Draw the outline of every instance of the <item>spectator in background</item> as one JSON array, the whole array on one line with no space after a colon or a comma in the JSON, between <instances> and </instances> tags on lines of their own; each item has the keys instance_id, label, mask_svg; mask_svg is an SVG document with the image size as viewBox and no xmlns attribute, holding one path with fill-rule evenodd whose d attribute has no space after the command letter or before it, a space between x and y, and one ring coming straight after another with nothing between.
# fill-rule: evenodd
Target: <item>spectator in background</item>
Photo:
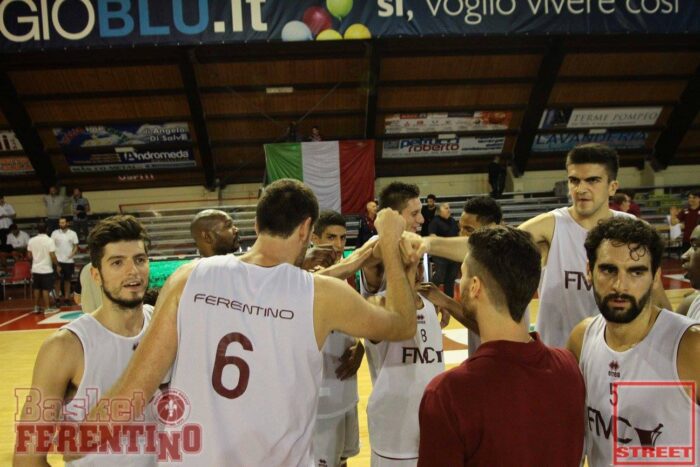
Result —
<instances>
[{"instance_id":1,"label":"spectator in background","mask_svg":"<svg viewBox=\"0 0 700 467\"><path fill-rule=\"evenodd\" d=\"M55 293L56 303L60 306L61 300L59 293L63 292L63 305L71 305L71 283L75 267L74 255L77 253L79 241L76 232L69 228L69 221L67 217L62 217L59 221L59 228L52 232L51 237L55 245L55 252L59 265L59 276L56 281Z\"/></svg>"},{"instance_id":2,"label":"spectator in background","mask_svg":"<svg viewBox=\"0 0 700 467\"><path fill-rule=\"evenodd\" d=\"M319 142L323 140L323 139L317 126L313 126L311 130L311 133L309 139L312 142Z\"/></svg>"},{"instance_id":3,"label":"spectator in background","mask_svg":"<svg viewBox=\"0 0 700 467\"><path fill-rule=\"evenodd\" d=\"M691 192L688 196L688 207L681 209L675 206L670 208L671 225L675 225L682 222L684 226L683 233L682 247L683 251L687 250L690 246L690 237L692 232L697 225L700 217L700 189Z\"/></svg>"},{"instance_id":4,"label":"spectator in background","mask_svg":"<svg viewBox=\"0 0 700 467\"><path fill-rule=\"evenodd\" d=\"M88 233L88 216L91 212L89 201L82 196L82 192L80 188L74 188L71 200L73 220L73 226L81 242L86 240Z\"/></svg>"},{"instance_id":5,"label":"spectator in background","mask_svg":"<svg viewBox=\"0 0 700 467\"><path fill-rule=\"evenodd\" d=\"M436 267L432 282L438 285L444 283L444 293L452 298L453 296L454 284L459 268L459 263L452 261L448 259L434 256L432 259ZM448 237L456 237L459 233L459 224L452 218L449 203L441 203L438 214L431 222L429 228L429 236Z\"/></svg>"},{"instance_id":6,"label":"spectator in background","mask_svg":"<svg viewBox=\"0 0 700 467\"><path fill-rule=\"evenodd\" d=\"M360 247L373 236L378 234L374 226L374 222L376 218L377 210L377 202L371 199L366 205L366 212L360 219L360 225L356 244L356 248Z\"/></svg>"},{"instance_id":7,"label":"spectator in background","mask_svg":"<svg viewBox=\"0 0 700 467\"><path fill-rule=\"evenodd\" d=\"M285 141L288 142L297 142L301 141L301 139L297 131L297 127L295 122L290 122L288 127L286 136L285 137Z\"/></svg>"},{"instance_id":8,"label":"spectator in background","mask_svg":"<svg viewBox=\"0 0 700 467\"><path fill-rule=\"evenodd\" d=\"M34 296L34 313L41 313L45 311L56 311L49 308L49 292L54 286L54 269L59 271L60 269L55 252L56 248L53 240L46 234L47 230L46 224L40 223L37 227L38 234L34 237L30 239L27 246L28 256L32 261L32 267L31 267Z\"/></svg>"},{"instance_id":9,"label":"spectator in background","mask_svg":"<svg viewBox=\"0 0 700 467\"><path fill-rule=\"evenodd\" d=\"M46 221L47 231L49 235L55 230L58 229L59 220L62 216L67 201L65 196L63 194L59 194L58 188L54 186L50 186L48 195L43 196L46 212L47 221Z\"/></svg>"},{"instance_id":10,"label":"spectator in background","mask_svg":"<svg viewBox=\"0 0 700 467\"><path fill-rule=\"evenodd\" d=\"M190 231L201 256L205 258L218 255L224 255L235 252L239 250L240 244L238 229L234 224L232 218L224 211L213 209L206 209L196 214L191 223Z\"/></svg>"},{"instance_id":11,"label":"spectator in background","mask_svg":"<svg viewBox=\"0 0 700 467\"><path fill-rule=\"evenodd\" d=\"M425 236L429 235L429 228L430 224L434 217L437 209L436 202L436 197L433 193L426 196L426 204L421 209L421 214L424 218L424 222L421 227L421 235Z\"/></svg>"},{"instance_id":12,"label":"spectator in background","mask_svg":"<svg viewBox=\"0 0 700 467\"><path fill-rule=\"evenodd\" d=\"M491 197L496 198L500 198L505 188L506 170L503 165L501 156L497 155L494 159L488 166L488 181L491 187Z\"/></svg>"},{"instance_id":13,"label":"spectator in background","mask_svg":"<svg viewBox=\"0 0 700 467\"><path fill-rule=\"evenodd\" d=\"M628 196L623 192L618 192L612 197L612 201L609 206L611 210L628 213L630 209L630 200Z\"/></svg>"},{"instance_id":14,"label":"spectator in background","mask_svg":"<svg viewBox=\"0 0 700 467\"><path fill-rule=\"evenodd\" d=\"M9 227L13 224L13 220L16 216L15 210L10 204L5 202L4 195L0 193L0 251L2 251L6 245L6 238L9 232Z\"/></svg>"},{"instance_id":15,"label":"spectator in background","mask_svg":"<svg viewBox=\"0 0 700 467\"><path fill-rule=\"evenodd\" d=\"M626 194L628 198L630 203L630 207L628 213L629 213L641 219L641 212L640 207L635 201L635 195L634 191L627 189L629 190L618 190L619 193L621 191Z\"/></svg>"},{"instance_id":16,"label":"spectator in background","mask_svg":"<svg viewBox=\"0 0 700 467\"><path fill-rule=\"evenodd\" d=\"M15 261L22 259L26 256L28 242L30 238L26 232L20 230L16 224L12 224L9 229L9 233L7 236L7 240L6 244L0 252L0 258L3 268L6 267L6 261L7 257L12 256Z\"/></svg>"}]
</instances>

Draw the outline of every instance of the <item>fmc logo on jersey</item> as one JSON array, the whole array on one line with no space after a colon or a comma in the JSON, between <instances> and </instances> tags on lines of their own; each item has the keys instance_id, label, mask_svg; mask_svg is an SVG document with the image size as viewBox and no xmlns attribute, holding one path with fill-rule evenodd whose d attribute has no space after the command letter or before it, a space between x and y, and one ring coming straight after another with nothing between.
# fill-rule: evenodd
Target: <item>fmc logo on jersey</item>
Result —
<instances>
[{"instance_id":1,"label":"fmc logo on jersey","mask_svg":"<svg viewBox=\"0 0 700 467\"><path fill-rule=\"evenodd\" d=\"M696 457L696 388L694 382L677 382L659 381L655 382L637 381L613 381L612 386L613 397L611 401L613 406L613 415L612 420L623 420L618 415L618 409L622 402L625 394L629 397L634 391L642 391L652 389L666 391L686 391L690 395L688 417L688 442L684 445L677 444L671 445L665 443L664 432L671 427L665 427L662 420L647 420L650 425L643 428L637 426L633 428L634 434L620 438L618 423L612 423L613 435L613 465L618 466L630 465L639 466L687 465L694 466ZM685 410L680 406L678 410Z\"/></svg>"}]
</instances>

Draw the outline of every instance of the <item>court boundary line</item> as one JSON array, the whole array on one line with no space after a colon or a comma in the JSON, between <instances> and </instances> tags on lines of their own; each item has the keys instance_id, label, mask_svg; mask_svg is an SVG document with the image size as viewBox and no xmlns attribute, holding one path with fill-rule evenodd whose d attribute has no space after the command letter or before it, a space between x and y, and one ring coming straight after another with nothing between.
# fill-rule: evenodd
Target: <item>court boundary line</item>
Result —
<instances>
[{"instance_id":1,"label":"court boundary line","mask_svg":"<svg viewBox=\"0 0 700 467\"><path fill-rule=\"evenodd\" d=\"M14 318L2 323L0 323L0 328L6 325L10 324L23 318L33 313L34 312L30 311L29 312Z\"/></svg>"}]
</instances>

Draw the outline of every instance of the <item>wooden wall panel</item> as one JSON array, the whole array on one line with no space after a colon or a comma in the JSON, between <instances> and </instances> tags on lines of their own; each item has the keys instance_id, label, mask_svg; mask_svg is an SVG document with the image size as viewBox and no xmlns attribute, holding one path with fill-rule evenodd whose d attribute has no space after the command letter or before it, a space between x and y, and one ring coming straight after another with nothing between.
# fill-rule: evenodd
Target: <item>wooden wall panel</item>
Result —
<instances>
[{"instance_id":1,"label":"wooden wall panel","mask_svg":"<svg viewBox=\"0 0 700 467\"><path fill-rule=\"evenodd\" d=\"M685 148L700 148L700 130L689 130L684 137L682 141L679 149L681 150Z\"/></svg>"},{"instance_id":2,"label":"wooden wall panel","mask_svg":"<svg viewBox=\"0 0 700 467\"><path fill-rule=\"evenodd\" d=\"M216 86L259 85L263 86L300 83L319 83L358 82L367 80L368 66L367 59L338 58L334 59L275 60L256 62L240 62L201 64L196 66L199 84L201 87Z\"/></svg>"},{"instance_id":3,"label":"wooden wall panel","mask_svg":"<svg viewBox=\"0 0 700 467\"><path fill-rule=\"evenodd\" d=\"M304 113L315 106L322 100L316 110L363 110L368 96L365 89L357 89L337 89L329 94L329 90L308 90L296 91L290 94L267 94L263 93L227 94L219 93L202 95L202 102L206 115L238 115L265 112L299 112Z\"/></svg>"},{"instance_id":4,"label":"wooden wall panel","mask_svg":"<svg viewBox=\"0 0 700 467\"><path fill-rule=\"evenodd\" d=\"M8 72L19 94L75 93L80 92L161 89L178 89L183 87L179 71L177 66L141 66L102 68L87 68L16 71Z\"/></svg>"},{"instance_id":5,"label":"wooden wall panel","mask_svg":"<svg viewBox=\"0 0 700 467\"><path fill-rule=\"evenodd\" d=\"M264 168L265 164L264 150L262 145L241 145L236 147L214 148L213 152L216 165L218 168L229 169L233 169L247 167L253 167Z\"/></svg>"},{"instance_id":6,"label":"wooden wall panel","mask_svg":"<svg viewBox=\"0 0 700 467\"><path fill-rule=\"evenodd\" d=\"M1 111L0 113L0 125L7 125L8 123L3 113Z\"/></svg>"},{"instance_id":7,"label":"wooden wall panel","mask_svg":"<svg viewBox=\"0 0 700 467\"><path fill-rule=\"evenodd\" d=\"M286 120L278 119L274 122L267 120L257 119L253 120L208 121L209 137L214 141L236 139L256 139L267 138L271 141L280 140L286 135L288 124ZM359 116L337 117L322 116L317 118L312 114L297 126L298 133L305 137L309 135L313 125L318 126L324 139L329 140L354 136L364 132L364 118Z\"/></svg>"},{"instance_id":8,"label":"wooden wall panel","mask_svg":"<svg viewBox=\"0 0 700 467\"><path fill-rule=\"evenodd\" d=\"M427 111L440 107L459 108L479 106L487 110L489 105L521 105L526 104L529 98L531 85L471 85L466 86L420 87L388 88L382 89L378 97L379 109L384 110L423 109Z\"/></svg>"},{"instance_id":9,"label":"wooden wall panel","mask_svg":"<svg viewBox=\"0 0 700 467\"><path fill-rule=\"evenodd\" d=\"M80 121L89 124L97 124L106 120L119 119L134 119L165 118L180 115L189 115L189 109L186 98L182 96L161 96L155 97L109 99L70 101L72 102L58 101L26 102L26 109L35 123L75 121Z\"/></svg>"},{"instance_id":10,"label":"wooden wall panel","mask_svg":"<svg viewBox=\"0 0 700 467\"><path fill-rule=\"evenodd\" d=\"M561 76L594 76L617 75L653 75L666 73L673 74L692 74L700 63L700 54L691 52L679 52L657 53L647 52L649 53L576 53L566 55L559 74Z\"/></svg>"},{"instance_id":11,"label":"wooden wall panel","mask_svg":"<svg viewBox=\"0 0 700 467\"><path fill-rule=\"evenodd\" d=\"M396 57L384 58L381 62L380 80L384 81L425 79L423 80L439 79L480 78L529 77L536 77L541 60L541 55L530 54L528 55L505 55L447 56L425 57Z\"/></svg>"},{"instance_id":12,"label":"wooden wall panel","mask_svg":"<svg viewBox=\"0 0 700 467\"><path fill-rule=\"evenodd\" d=\"M569 103L584 106L599 103L616 102L642 105L646 102L661 101L673 101L678 100L687 83L683 82L658 82L623 82L615 83L611 82L591 83L559 83L555 85L550 96L549 104Z\"/></svg>"}]
</instances>

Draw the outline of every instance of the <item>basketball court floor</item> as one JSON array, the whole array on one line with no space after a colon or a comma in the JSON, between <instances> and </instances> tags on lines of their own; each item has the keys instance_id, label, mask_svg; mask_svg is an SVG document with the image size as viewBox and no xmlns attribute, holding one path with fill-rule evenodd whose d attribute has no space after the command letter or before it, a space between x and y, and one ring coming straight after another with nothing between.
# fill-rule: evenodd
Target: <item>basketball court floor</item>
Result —
<instances>
[{"instance_id":1,"label":"basketball court floor","mask_svg":"<svg viewBox=\"0 0 700 467\"><path fill-rule=\"evenodd\" d=\"M0 353L2 364L0 375L0 465L11 465L13 447L15 439L14 426L18 401L14 393L17 388L26 388L30 386L34 361L41 344L55 329L81 315L78 307L64 307L57 313L45 316L31 314L31 300L18 298L13 300L0 301ZM365 467L370 465L370 453L366 419L366 406L371 390L371 383L368 369L365 361L358 373L360 400L359 406L361 450L360 454L349 461L350 467ZM467 356L467 331L453 319L443 333L446 367L450 368L460 364ZM674 308L692 290L689 283L683 277L680 261L671 259L664 262L664 285L670 300ZM531 304L531 321L535 323L539 302L535 298ZM63 462L60 455L49 455L50 465L62 466Z\"/></svg>"}]
</instances>

